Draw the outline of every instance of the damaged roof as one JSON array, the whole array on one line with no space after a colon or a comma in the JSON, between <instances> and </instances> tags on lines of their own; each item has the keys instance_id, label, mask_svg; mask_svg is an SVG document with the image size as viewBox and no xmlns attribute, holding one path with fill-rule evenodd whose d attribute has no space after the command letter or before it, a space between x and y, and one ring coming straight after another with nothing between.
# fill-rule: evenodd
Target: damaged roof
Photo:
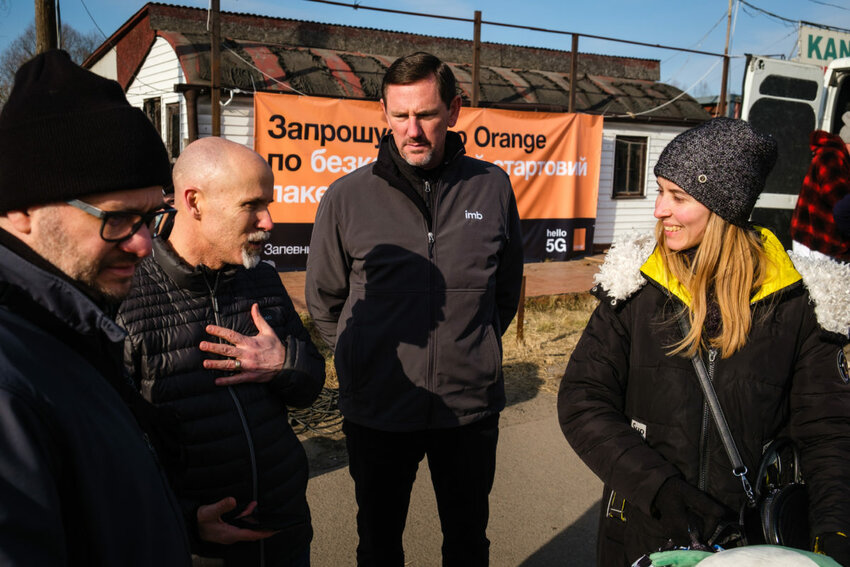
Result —
<instances>
[{"instance_id":1,"label":"damaged roof","mask_svg":"<svg viewBox=\"0 0 850 567\"><path fill-rule=\"evenodd\" d=\"M414 50L430 51L448 63L456 75L464 102L468 104L472 93L472 41L253 15L221 12L221 87L250 92L260 91L375 100L380 98L380 82L388 66L399 56ZM704 121L710 117L699 103L676 87L659 82L659 61L653 60L580 53L577 60L575 111L618 118L690 123ZM485 42L481 44L479 106L558 112L566 112L569 104L571 52ZM149 2L98 48L83 65L90 67L114 47L118 57L118 79L126 90L141 66L157 35L170 42L180 62L187 84L208 85L210 80L210 42L206 27L207 10Z\"/></svg>"}]
</instances>

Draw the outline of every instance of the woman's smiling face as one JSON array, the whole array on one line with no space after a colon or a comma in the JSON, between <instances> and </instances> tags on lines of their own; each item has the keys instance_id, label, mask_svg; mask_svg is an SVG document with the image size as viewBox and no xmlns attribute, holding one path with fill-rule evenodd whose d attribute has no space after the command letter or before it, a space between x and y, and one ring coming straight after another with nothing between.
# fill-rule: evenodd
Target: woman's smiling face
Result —
<instances>
[{"instance_id":1,"label":"woman's smiling face","mask_svg":"<svg viewBox=\"0 0 850 567\"><path fill-rule=\"evenodd\" d=\"M665 241L668 248L675 251L686 250L699 244L702 239L711 213L709 209L691 196L676 184L664 178L658 177L658 193L655 204L654 215L663 225Z\"/></svg>"}]
</instances>

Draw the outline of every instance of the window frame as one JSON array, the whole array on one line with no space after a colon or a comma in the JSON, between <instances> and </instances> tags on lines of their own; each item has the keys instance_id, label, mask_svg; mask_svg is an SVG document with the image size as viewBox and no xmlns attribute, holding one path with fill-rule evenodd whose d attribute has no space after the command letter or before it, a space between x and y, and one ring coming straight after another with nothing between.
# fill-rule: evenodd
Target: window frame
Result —
<instances>
[{"instance_id":1,"label":"window frame","mask_svg":"<svg viewBox=\"0 0 850 567\"><path fill-rule=\"evenodd\" d=\"M646 194L646 185L648 164L649 142L649 136L629 135L616 135L614 141L614 159L612 177L612 199L629 199L644 198ZM624 144L630 145L625 157L627 161L625 174L621 173L623 168L618 167L619 148ZM630 188L630 181L636 174L639 178L635 188ZM630 151L634 147L638 148L637 152ZM640 169L636 172L632 171L636 168ZM631 161L640 162L635 164Z\"/></svg>"}]
</instances>

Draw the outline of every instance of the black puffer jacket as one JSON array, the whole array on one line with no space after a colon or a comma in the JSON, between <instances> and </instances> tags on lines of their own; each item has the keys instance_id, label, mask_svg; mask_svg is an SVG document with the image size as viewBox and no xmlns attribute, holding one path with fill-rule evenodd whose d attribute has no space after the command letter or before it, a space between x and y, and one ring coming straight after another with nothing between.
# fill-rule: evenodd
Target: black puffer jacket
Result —
<instances>
[{"instance_id":1,"label":"black puffer jacket","mask_svg":"<svg viewBox=\"0 0 850 567\"><path fill-rule=\"evenodd\" d=\"M254 500L258 501L257 518L283 526L282 534L296 550L310 541L312 533L305 494L308 474L306 455L288 422L286 406L307 407L316 399L324 382L324 362L306 332L275 270L264 262L251 271L234 265L217 271L190 267L177 257L168 243L156 240L153 256L144 260L134 279L134 290L121 307L118 321L131 333L125 347L125 361L138 387L156 406L174 411L179 419L183 461L176 466L176 491L190 522L196 508L233 495L241 507ZM202 368L203 359L213 356L198 349L200 341L215 339L204 331L207 324L216 324L249 336L257 333L250 314L251 304L258 303L262 314L287 347L285 370L268 384L246 383L228 387L216 386L213 380L222 373Z\"/></svg>"},{"instance_id":2,"label":"black puffer jacket","mask_svg":"<svg viewBox=\"0 0 850 567\"><path fill-rule=\"evenodd\" d=\"M124 401L141 410L144 403L123 378L121 348L125 333L73 284L20 243L15 252L0 244L0 564L7 566L61 565L113 567L117 565L159 567L190 565L189 545L179 508L148 441ZM16 239L0 230L0 240L7 244Z\"/></svg>"},{"instance_id":3,"label":"black puffer jacket","mask_svg":"<svg viewBox=\"0 0 850 567\"><path fill-rule=\"evenodd\" d=\"M746 501L740 481L736 479L715 427L705 407L698 380L689 357L668 356L665 348L682 338L673 316L688 299L676 280L663 271L658 252L641 266L653 248L654 239L647 237L643 247L622 243L610 252L596 290L601 300L569 362L559 393L559 418L564 434L578 454L606 485L598 545L599 566L629 565L642 554L658 549L669 536L652 516L652 503L665 480L678 474L735 511ZM850 530L850 475L846 474L850 451L850 390L841 346L848 322L835 319L822 287L833 285L799 261L796 270L774 236L766 234L766 249L776 268L753 302L753 325L746 346L728 358L707 362L722 408L748 471L756 471L765 445L784 432L792 437L802 450L802 467L810 495L812 534ZM627 501L624 521L604 516L611 489ZM816 293L820 319L834 334L822 329L811 303ZM805 287L797 270L806 275Z\"/></svg>"},{"instance_id":4,"label":"black puffer jacket","mask_svg":"<svg viewBox=\"0 0 850 567\"><path fill-rule=\"evenodd\" d=\"M389 135L383 139L377 162L359 169L332 184L321 201L314 226L307 269L306 296L311 315L323 337L335 350L335 361L340 387L340 407L347 420L380 430L409 431L465 425L502 410L505 400L501 361L501 337L516 312L523 269L521 229L514 196L508 176L495 165L465 156L459 135L449 132L446 142L447 161L438 180L424 191L434 199L431 210L400 172L390 155Z\"/></svg>"}]
</instances>

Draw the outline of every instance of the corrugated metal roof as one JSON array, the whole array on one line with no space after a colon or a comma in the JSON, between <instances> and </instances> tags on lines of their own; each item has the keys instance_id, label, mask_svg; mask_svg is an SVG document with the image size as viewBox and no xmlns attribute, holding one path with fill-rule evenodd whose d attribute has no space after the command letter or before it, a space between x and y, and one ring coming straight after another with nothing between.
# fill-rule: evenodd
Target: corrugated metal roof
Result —
<instances>
[{"instance_id":1,"label":"corrugated metal roof","mask_svg":"<svg viewBox=\"0 0 850 567\"><path fill-rule=\"evenodd\" d=\"M296 92L300 94L365 99L380 99L380 83L392 57L327 49L287 46L241 40L225 39L222 46L221 57L222 87L247 91ZM621 78L580 73L577 79L576 111L608 115L633 115L657 108L645 116L658 119L701 120L708 116L704 109L694 100L686 95L671 104L663 105L681 93L676 87L653 81ZM480 99L482 106L526 106L530 109L566 110L569 103L570 75L562 72L483 66L481 70ZM184 34L173 32L159 32L173 47L181 62L188 84L209 84L209 43L207 34ZM450 63L459 82L462 96L468 103L471 95L471 65Z\"/></svg>"},{"instance_id":2,"label":"corrugated metal roof","mask_svg":"<svg viewBox=\"0 0 850 567\"><path fill-rule=\"evenodd\" d=\"M465 102L471 99L471 42L465 40L224 12L222 16L221 79L223 87L245 91L295 92L310 95L366 99L380 99L380 83L387 68L398 56L417 50L431 51L453 66ZM579 53L577 63L575 110L581 112L676 122L699 122L710 117L701 105L677 88L658 82L659 61ZM571 52L489 43L481 44L480 105L532 110L567 111L572 82L569 72ZM132 34L134 29L145 28L168 40L180 60L187 84L209 85L209 36L206 31L206 10L154 3L147 4L98 49L86 63L90 65L114 44L128 65L140 65L147 51L121 49L123 38Z\"/></svg>"}]
</instances>

